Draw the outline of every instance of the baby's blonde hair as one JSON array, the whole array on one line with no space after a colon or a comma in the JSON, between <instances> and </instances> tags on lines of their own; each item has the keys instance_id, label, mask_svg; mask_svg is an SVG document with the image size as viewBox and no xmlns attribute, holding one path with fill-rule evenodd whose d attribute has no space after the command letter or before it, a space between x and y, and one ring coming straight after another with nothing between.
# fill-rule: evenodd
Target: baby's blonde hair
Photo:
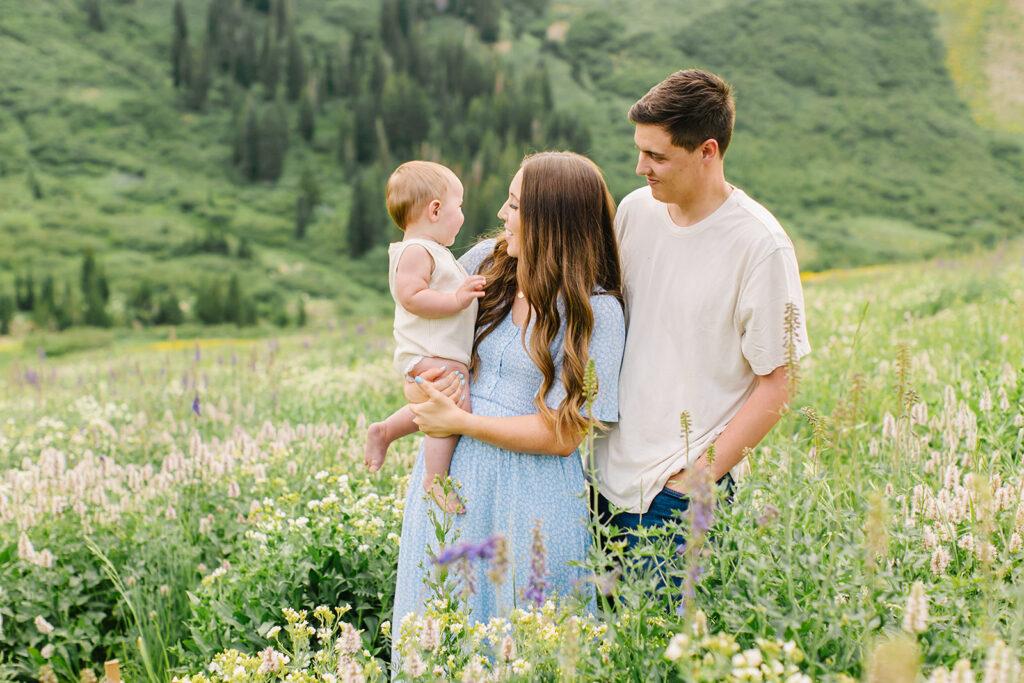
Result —
<instances>
[{"instance_id":1,"label":"baby's blonde hair","mask_svg":"<svg viewBox=\"0 0 1024 683\"><path fill-rule=\"evenodd\" d=\"M404 231L407 226L424 206L433 200L443 198L455 174L445 166L434 162L417 160L404 163L393 172L388 181L386 191L386 203L389 213L397 226Z\"/></svg>"}]
</instances>

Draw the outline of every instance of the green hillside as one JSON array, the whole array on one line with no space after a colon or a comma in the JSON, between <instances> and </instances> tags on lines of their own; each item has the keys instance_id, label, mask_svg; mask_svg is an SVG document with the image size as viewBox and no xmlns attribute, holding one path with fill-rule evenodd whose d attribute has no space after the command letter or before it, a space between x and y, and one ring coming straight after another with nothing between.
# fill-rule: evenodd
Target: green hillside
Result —
<instances>
[{"instance_id":1,"label":"green hillside","mask_svg":"<svg viewBox=\"0 0 1024 683\"><path fill-rule=\"evenodd\" d=\"M1024 132L1024 54L1021 38L1024 33L1024 3L1014 0L929 0L928 4L940 15L940 33L947 48L946 62L962 96L970 105L975 118L982 127L1019 133Z\"/></svg>"},{"instance_id":2,"label":"green hillside","mask_svg":"<svg viewBox=\"0 0 1024 683\"><path fill-rule=\"evenodd\" d=\"M56 277L57 291L76 279L85 248L92 247L110 279L112 319L128 323L135 290L145 280L158 292L175 291L190 315L206 286L236 274L264 317L281 307L292 311L304 295L334 302L340 314L387 312L384 245L396 236L380 206L385 174L404 158L427 155L452 164L467 182L467 222L461 246L494 224L506 183L524 150L566 146L591 155L604 169L617 198L637 186L627 106L676 67L702 66L720 73L736 86L739 124L727 162L728 176L774 211L794 235L803 267L810 270L909 259L995 241L1021 233L1024 140L1019 133L979 128L947 65L959 58L949 39L949 6L922 0L794 0L526 2L502 8L495 0L382 0L378 4L344 0L188 0L184 3L192 84L208 81L208 89L172 84L173 3L151 0L43 0L4 5L0 27L0 297L21 273ZM304 68L292 93L293 55ZM267 63L275 65L274 90L265 87ZM280 163L265 157L286 146Z\"/></svg>"}]
</instances>

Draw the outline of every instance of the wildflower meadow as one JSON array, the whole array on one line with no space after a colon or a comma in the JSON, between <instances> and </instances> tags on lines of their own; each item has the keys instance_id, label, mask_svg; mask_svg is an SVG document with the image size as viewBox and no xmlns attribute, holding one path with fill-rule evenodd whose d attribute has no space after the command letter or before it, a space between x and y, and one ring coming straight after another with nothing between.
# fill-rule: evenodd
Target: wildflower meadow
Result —
<instances>
[{"instance_id":1,"label":"wildflower meadow","mask_svg":"<svg viewBox=\"0 0 1024 683\"><path fill-rule=\"evenodd\" d=\"M597 610L546 594L545 529L536 527L532 577L502 619L476 624L460 597L484 589L470 569L486 564L489 584L507 581L503 537L479 546L462 545L440 511L435 524L444 549L432 559L425 613L394 623L391 613L403 507L418 438L400 440L382 472L370 476L361 465L366 424L394 410L403 400L390 363L389 321L350 321L273 339L141 341L51 358L31 350L0 353L0 680L97 681L106 660L118 658L126 681L602 680L901 681L1021 681L1024 646L1024 335L1024 249L1012 246L968 258L807 276L805 286L812 354L794 369L795 398L773 433L746 458L750 468L727 499L708 482L696 488L691 514L679 522L690 541L682 548L655 532L629 554L596 523L588 589L597 595Z\"/></svg>"}]
</instances>

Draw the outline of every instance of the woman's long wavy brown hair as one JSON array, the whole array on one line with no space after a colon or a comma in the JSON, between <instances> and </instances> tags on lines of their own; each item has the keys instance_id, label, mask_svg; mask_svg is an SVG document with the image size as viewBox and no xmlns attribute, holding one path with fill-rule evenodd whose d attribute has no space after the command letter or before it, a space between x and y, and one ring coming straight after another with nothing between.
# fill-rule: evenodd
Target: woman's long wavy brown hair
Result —
<instances>
[{"instance_id":1,"label":"woman's long wavy brown hair","mask_svg":"<svg viewBox=\"0 0 1024 683\"><path fill-rule=\"evenodd\" d=\"M580 414L585 403L584 378L594 320L589 298L600 289L622 302L621 273L613 224L615 205L599 168L588 158L569 152L545 152L526 157L521 166L523 173L520 207L520 258L507 254L507 244L500 234L492 254L483 261L478 272L486 277L485 296L481 299L473 350L473 367L478 366L478 346L510 314L518 290L523 292L531 308L522 327L522 338L529 355L542 372L543 381L535 397L535 405L562 441L585 430L589 421ZM567 395L554 412L544 400L556 380L551 346L562 325L562 313L565 317L565 333L562 348L562 381ZM525 335L535 311L536 318L528 344Z\"/></svg>"}]
</instances>

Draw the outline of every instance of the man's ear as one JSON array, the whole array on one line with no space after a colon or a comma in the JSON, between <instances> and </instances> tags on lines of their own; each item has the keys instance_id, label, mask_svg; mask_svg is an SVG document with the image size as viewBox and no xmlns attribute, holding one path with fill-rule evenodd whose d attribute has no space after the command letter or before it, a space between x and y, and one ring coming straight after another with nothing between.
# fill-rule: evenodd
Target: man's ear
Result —
<instances>
[{"instance_id":1,"label":"man's ear","mask_svg":"<svg viewBox=\"0 0 1024 683\"><path fill-rule=\"evenodd\" d=\"M719 148L718 141L712 137L703 142L701 146L702 160L710 160L716 158L719 153Z\"/></svg>"}]
</instances>

